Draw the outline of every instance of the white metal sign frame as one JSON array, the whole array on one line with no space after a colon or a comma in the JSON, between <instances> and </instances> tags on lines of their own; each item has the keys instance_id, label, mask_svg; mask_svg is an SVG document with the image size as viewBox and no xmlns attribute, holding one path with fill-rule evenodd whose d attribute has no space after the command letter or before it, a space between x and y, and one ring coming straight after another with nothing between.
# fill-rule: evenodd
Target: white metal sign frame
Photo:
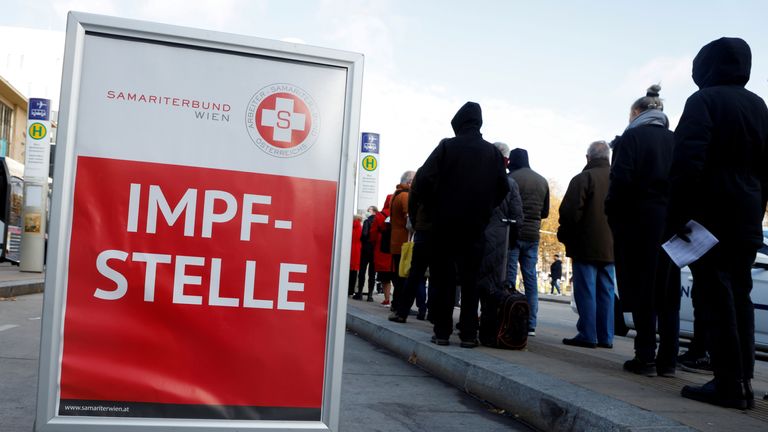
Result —
<instances>
[{"instance_id":1,"label":"white metal sign frame","mask_svg":"<svg viewBox=\"0 0 768 432\"><path fill-rule=\"evenodd\" d=\"M42 432L134 431L138 430L164 432L182 430L249 430L272 431L338 430L346 311L346 289L348 272L340 270L349 262L351 229L342 229L352 226L354 171L356 163L363 67L363 56L359 54L244 36L74 12L69 12L63 72L53 198L52 202L43 317L36 421L34 430ZM344 69L347 76L343 110L343 124L341 152L338 156L338 173L332 256L322 402L320 421L234 420L61 416L58 411L58 389L61 371L62 350L73 208L78 116L82 108L79 97L84 86L89 84L81 81L86 50L85 42L89 35L99 35L220 53L306 65Z\"/></svg>"}]
</instances>

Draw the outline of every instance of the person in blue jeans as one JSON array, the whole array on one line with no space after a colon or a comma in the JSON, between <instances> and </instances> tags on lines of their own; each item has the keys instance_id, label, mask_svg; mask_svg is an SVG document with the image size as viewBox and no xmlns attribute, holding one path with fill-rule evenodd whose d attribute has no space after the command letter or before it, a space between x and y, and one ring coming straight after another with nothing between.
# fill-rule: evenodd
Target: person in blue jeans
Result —
<instances>
[{"instance_id":1,"label":"person in blue jeans","mask_svg":"<svg viewBox=\"0 0 768 432\"><path fill-rule=\"evenodd\" d=\"M605 199L608 194L610 167L609 159L610 149L607 143L603 141L592 142L587 151L587 164L581 173L573 177L563 198L559 211L558 239L566 246L566 255L572 258L573 266L573 296L578 310L577 333L576 337L563 339L563 344L588 348L612 348L614 333L614 298L615 280L613 238L605 211Z\"/></svg>"},{"instance_id":2,"label":"person in blue jeans","mask_svg":"<svg viewBox=\"0 0 768 432\"><path fill-rule=\"evenodd\" d=\"M510 245L507 273L507 281L514 287L516 281L519 262L522 275L525 294L530 307L529 336L535 336L535 330L537 322L538 294L536 265L538 258L538 251L540 235L541 220L547 218L549 213L549 191L548 184L545 178L531 169L529 163L528 154L526 150L518 148L511 151L509 157L509 175L518 185L522 203L524 219L520 227L520 232L518 240L515 245Z\"/></svg>"},{"instance_id":3,"label":"person in blue jeans","mask_svg":"<svg viewBox=\"0 0 768 432\"><path fill-rule=\"evenodd\" d=\"M530 308L529 328L528 332L530 336L535 336L535 330L537 322L538 300L538 292L536 264L538 259L538 255L539 241L530 241L518 240L515 246L509 249L507 280L513 287L517 278L518 266L518 262L521 270L524 292Z\"/></svg>"},{"instance_id":4,"label":"person in blue jeans","mask_svg":"<svg viewBox=\"0 0 768 432\"><path fill-rule=\"evenodd\" d=\"M573 260L573 281L574 287L573 294L579 317L577 323L577 336L570 339L564 339L563 344L591 348L599 347L612 349L614 333L614 302L615 272L613 263L583 262Z\"/></svg>"}]
</instances>

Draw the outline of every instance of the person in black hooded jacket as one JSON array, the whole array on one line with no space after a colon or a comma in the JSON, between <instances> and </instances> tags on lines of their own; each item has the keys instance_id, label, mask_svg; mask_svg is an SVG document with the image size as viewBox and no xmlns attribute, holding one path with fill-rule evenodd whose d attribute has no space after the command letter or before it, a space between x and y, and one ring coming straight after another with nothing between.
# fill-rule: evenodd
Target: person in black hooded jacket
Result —
<instances>
[{"instance_id":1,"label":"person in black hooded jacket","mask_svg":"<svg viewBox=\"0 0 768 432\"><path fill-rule=\"evenodd\" d=\"M426 211L431 215L434 254L430 264L430 285L435 284L436 301L429 303L436 309L430 312L434 325L433 343L447 346L453 327L452 317L456 286L461 285L461 346L469 348L477 346L478 300L477 280L483 251L483 234L492 212L507 195L509 188L502 154L492 145L483 139L480 131L482 116L480 104L468 101L455 115L451 122L456 137L441 141L418 171L414 180Z\"/></svg>"},{"instance_id":2,"label":"person in black hooded jacket","mask_svg":"<svg viewBox=\"0 0 768 432\"><path fill-rule=\"evenodd\" d=\"M525 294L530 307L528 336L535 336L535 330L537 323L538 301L538 289L536 265L538 260L538 253L540 237L541 220L548 217L550 196L547 180L530 168L528 154L524 149L516 148L510 152L509 161L509 176L518 183L523 206L524 220L520 230L520 235L516 243L510 245L507 274L507 281L514 287L517 279L518 261L520 266Z\"/></svg>"},{"instance_id":3,"label":"person in black hooded jacket","mask_svg":"<svg viewBox=\"0 0 768 432\"><path fill-rule=\"evenodd\" d=\"M761 225L768 198L768 109L761 98L744 88L749 79L751 64L751 51L746 42L738 38L721 38L704 46L693 60L692 78L700 89L689 97L676 131L671 176L672 183L669 222L678 233L685 234L684 224L690 220L700 223L718 239L719 243L702 257L690 265L693 277L693 289L700 298L697 307L706 309L696 317L704 318L711 345L711 354L714 379L702 386L685 386L681 392L684 397L722 406L744 409L754 405L754 397L750 383L754 367L754 307L750 299L752 285L751 268L762 241Z\"/></svg>"}]
</instances>

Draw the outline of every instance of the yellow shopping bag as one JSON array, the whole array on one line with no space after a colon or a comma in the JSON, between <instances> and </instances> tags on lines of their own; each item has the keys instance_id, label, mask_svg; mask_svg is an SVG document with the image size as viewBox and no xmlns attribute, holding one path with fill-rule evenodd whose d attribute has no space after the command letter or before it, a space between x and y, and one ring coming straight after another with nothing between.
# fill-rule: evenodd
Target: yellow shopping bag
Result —
<instances>
[{"instance_id":1,"label":"yellow shopping bag","mask_svg":"<svg viewBox=\"0 0 768 432\"><path fill-rule=\"evenodd\" d=\"M402 244L401 254L399 266L398 273L400 277L407 277L410 271L413 249L414 244L413 241L409 241Z\"/></svg>"}]
</instances>

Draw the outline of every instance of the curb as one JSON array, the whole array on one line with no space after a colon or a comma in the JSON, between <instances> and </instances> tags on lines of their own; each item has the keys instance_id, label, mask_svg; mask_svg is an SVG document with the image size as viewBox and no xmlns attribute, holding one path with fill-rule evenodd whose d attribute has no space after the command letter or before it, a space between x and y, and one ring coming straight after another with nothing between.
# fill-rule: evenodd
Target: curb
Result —
<instances>
[{"instance_id":1,"label":"curb","mask_svg":"<svg viewBox=\"0 0 768 432\"><path fill-rule=\"evenodd\" d=\"M0 282L0 298L14 297L16 296L30 294L39 293L44 291L44 279L34 279L32 280L12 281Z\"/></svg>"},{"instance_id":2,"label":"curb","mask_svg":"<svg viewBox=\"0 0 768 432\"><path fill-rule=\"evenodd\" d=\"M385 319L350 306L347 315L347 327L367 339L389 350L463 390L518 416L527 423L541 430L554 431L571 431L578 430L601 431L686 432L694 429L640 408L515 364L508 363L478 351L459 348L455 345L444 347L428 343L428 334L403 325L390 323Z\"/></svg>"},{"instance_id":3,"label":"curb","mask_svg":"<svg viewBox=\"0 0 768 432\"><path fill-rule=\"evenodd\" d=\"M557 297L549 297L540 295L538 298L539 301L544 301L558 303L566 304L570 304L571 298L572 297L565 297L561 298Z\"/></svg>"}]
</instances>

